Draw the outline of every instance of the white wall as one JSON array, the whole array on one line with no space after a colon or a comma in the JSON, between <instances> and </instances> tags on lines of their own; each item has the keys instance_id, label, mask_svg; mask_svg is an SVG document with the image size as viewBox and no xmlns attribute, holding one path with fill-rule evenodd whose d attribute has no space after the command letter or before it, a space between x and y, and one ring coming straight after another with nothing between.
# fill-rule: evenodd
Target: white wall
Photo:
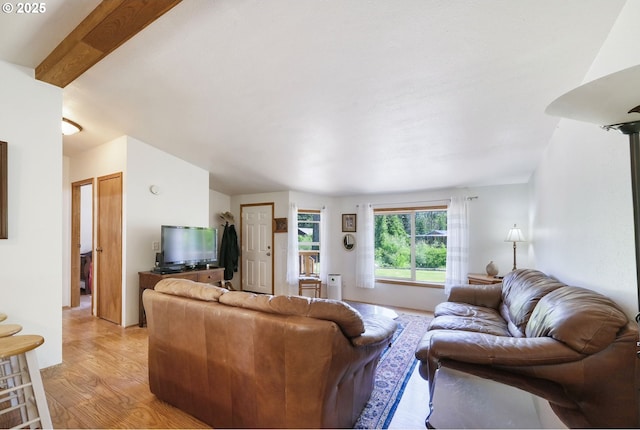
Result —
<instances>
[{"instance_id":1,"label":"white wall","mask_svg":"<svg viewBox=\"0 0 640 430\"><path fill-rule=\"evenodd\" d=\"M155 260L155 252L152 248L152 243L160 240L160 228L161 224L204 226L209 226L209 203L208 172L153 147L132 137L123 136L71 159L71 172L68 180L72 182L123 171L123 305L122 326L137 325L139 297L138 272L149 270L153 267ZM160 193L156 196L150 192L149 187L154 184L159 187Z\"/></svg>"},{"instance_id":2,"label":"white wall","mask_svg":"<svg viewBox=\"0 0 640 430\"><path fill-rule=\"evenodd\" d=\"M235 217L239 240L241 240L240 223L241 205L261 203L274 203L274 218L288 218L289 202L295 202L299 209L320 210L324 205L330 209L334 202L335 198L293 191L231 196L231 211ZM286 282L286 267L288 243L286 234L277 232L274 236L273 250L274 288L274 294L297 294L297 287L289 286ZM241 264L239 264L239 271L234 276L232 283L236 289L241 289Z\"/></svg>"},{"instance_id":3,"label":"white wall","mask_svg":"<svg viewBox=\"0 0 640 430\"><path fill-rule=\"evenodd\" d=\"M220 250L220 245L224 228L220 215L222 213L231 211L231 197L223 193L209 189L209 227L216 228L218 233L217 234L218 257Z\"/></svg>"},{"instance_id":4,"label":"white wall","mask_svg":"<svg viewBox=\"0 0 640 430\"><path fill-rule=\"evenodd\" d=\"M622 307L631 319L638 312L638 300L635 258L634 229L630 174L630 163L628 137L614 132L606 132L595 125L562 119L559 124L531 181L531 210L530 225L534 235L531 242L532 264L537 268L567 283L592 289L610 297ZM628 1L584 80L586 82L640 63L640 52L635 44L640 37L640 29L637 24L640 17L640 2ZM537 406L544 428L563 427L546 402L538 399Z\"/></svg>"},{"instance_id":5,"label":"white wall","mask_svg":"<svg viewBox=\"0 0 640 430\"><path fill-rule=\"evenodd\" d=\"M508 230L515 223L523 227L523 232L527 237L528 203L528 188L526 184L431 191L401 194L348 197L339 199L332 217L332 225L341 226L341 213L356 213L356 204L370 203L377 207L415 205L422 203L437 205L448 203L448 199L454 196L479 197L469 202L469 246L470 252L469 270L473 273L485 273L486 264L492 260L499 266L501 276L507 273L512 269L513 257L512 243L504 242ZM346 251L342 246L342 238L344 234L339 226L334 235L332 250L335 255L330 273L342 273L343 299L432 311L436 305L446 299L443 288L439 287L420 287L381 283L376 283L375 289L361 289L355 287L355 268L356 256L355 252ZM518 267L529 267L528 249L523 245L518 251Z\"/></svg>"},{"instance_id":6,"label":"white wall","mask_svg":"<svg viewBox=\"0 0 640 430\"><path fill-rule=\"evenodd\" d=\"M61 300L62 306L70 306L71 299L70 298L71 260L71 181L69 180L71 160L67 157L63 156L63 182L62 187L63 191L62 214L62 239L61 237L62 269Z\"/></svg>"},{"instance_id":7,"label":"white wall","mask_svg":"<svg viewBox=\"0 0 640 430\"><path fill-rule=\"evenodd\" d=\"M138 324L139 287L138 272L149 270L154 266L156 251L152 249L152 241L160 242L161 225L180 225L205 227L209 225L209 177L208 172L129 136L127 148L127 161L126 200L127 211L126 224L126 267L125 296L126 310L123 321L124 326ZM157 195L151 193L149 188L152 184L158 186L160 191Z\"/></svg>"},{"instance_id":8,"label":"white wall","mask_svg":"<svg viewBox=\"0 0 640 430\"><path fill-rule=\"evenodd\" d=\"M512 269L512 243L503 242L508 230L515 222L522 227L524 234L528 236L529 190L527 183L490 187L480 187L462 190L455 189L402 194L357 196L335 198L292 191L288 192L237 196L232 197L232 204L237 218L240 204L275 202L274 217L288 217L288 202L295 202L300 209L320 209L326 205L329 218L329 250L328 273L342 274L343 283L343 299L372 303L433 311L434 307L445 299L443 288L406 286L378 283L373 290L355 288L355 252L345 250L342 245L341 217L343 213L355 213L357 204L366 202L379 205L385 203L404 205L440 200L431 204L445 204L450 197L458 195L479 197L470 203L470 272L485 273L486 264L492 259L499 266L501 275ZM296 294L286 284L287 234L274 234L274 273L276 294ZM518 267L529 267L528 245L524 244L518 250ZM240 278L237 274L235 278L239 286Z\"/></svg>"},{"instance_id":9,"label":"white wall","mask_svg":"<svg viewBox=\"0 0 640 430\"><path fill-rule=\"evenodd\" d=\"M81 254L92 251L93 237L92 221L93 217L93 187L90 185L84 185L80 187L80 200L81 204L80 215L80 245L81 243L80 252Z\"/></svg>"},{"instance_id":10,"label":"white wall","mask_svg":"<svg viewBox=\"0 0 640 430\"><path fill-rule=\"evenodd\" d=\"M321 210L324 206L330 221L327 223L328 231L324 233L327 237L331 238L332 245L340 230L340 223L336 223L334 214L335 212L337 199L331 197L293 191L289 193L290 203L296 203L299 210ZM298 294L298 287L286 284L288 240L288 234L276 234L276 245L277 257L276 266L280 288L280 294ZM335 266L334 262L337 257L335 253L335 247L330 246L329 251L326 256L326 260L322 260L322 265L327 267L328 273L335 273L331 271ZM326 298L326 285L322 286L322 296ZM281 217L288 217L288 211L289 207L287 204L286 211ZM327 280L322 278L322 283L326 284Z\"/></svg>"},{"instance_id":11,"label":"white wall","mask_svg":"<svg viewBox=\"0 0 640 430\"><path fill-rule=\"evenodd\" d=\"M486 273L486 265L492 260L498 267L500 276L504 276L513 269L513 242L504 242L508 232L514 223L521 229L526 240L530 239L529 218L529 190L527 184L516 184L490 187L481 187L469 189L470 193L479 199L470 201L469 241L470 253L469 270L473 273ZM531 267L527 242L517 244L516 256L518 269Z\"/></svg>"},{"instance_id":12,"label":"white wall","mask_svg":"<svg viewBox=\"0 0 640 430\"><path fill-rule=\"evenodd\" d=\"M231 212L234 216L235 222L235 228L238 236L238 240L241 241L241 205L263 203L274 203L274 209L273 218L280 218L287 217L290 198L290 191L281 192L252 194L231 196ZM282 250L284 245L284 258L286 262L286 234L275 234L273 247L274 253L274 293L279 294L288 294L288 287L284 281L286 277L282 271ZM238 265L238 272L234 274L233 278L231 281L235 289L241 289L241 259Z\"/></svg>"},{"instance_id":13,"label":"white wall","mask_svg":"<svg viewBox=\"0 0 640 430\"><path fill-rule=\"evenodd\" d=\"M2 292L2 303L0 311L8 315L7 322L23 325L22 334L39 334L45 338L45 343L36 350L41 368L62 362L61 286L62 282L62 204L63 200L62 183L63 179L62 138L60 130L60 122L62 115L62 92L59 88L34 80L34 70L0 61L0 140L8 142L8 239L0 241L0 259L2 266L0 273L0 288Z\"/></svg>"},{"instance_id":14,"label":"white wall","mask_svg":"<svg viewBox=\"0 0 640 430\"><path fill-rule=\"evenodd\" d=\"M72 183L82 180L94 178L120 172L125 172L126 168L126 149L127 139L125 135L104 144L85 151L78 155L70 158L70 164L69 181Z\"/></svg>"},{"instance_id":15,"label":"white wall","mask_svg":"<svg viewBox=\"0 0 640 430\"><path fill-rule=\"evenodd\" d=\"M70 189L70 183L93 178L97 190L97 186L95 178L120 172L123 174L123 193L126 193L126 151L127 139L125 135L104 144L85 151L80 154L69 159L69 167L68 184L64 185ZM71 243L70 245L70 231L63 237L65 254L70 262ZM63 288L66 290L64 293L65 300L69 298L70 282L70 275L65 281ZM126 217L127 211L126 200L123 204L123 229L126 229ZM94 259L94 283L97 289L99 286L96 281L97 277L96 275L100 269L96 264ZM70 215L71 198L65 203L70 206L66 209ZM97 223L94 223L94 237L96 237ZM123 261L123 282L125 278L125 266ZM94 201L93 213L96 214L95 206L96 202ZM65 303L66 306L70 305L70 300ZM127 243L123 237L123 246ZM123 301L123 314L125 310L125 306ZM94 300L94 308L96 303Z\"/></svg>"},{"instance_id":16,"label":"white wall","mask_svg":"<svg viewBox=\"0 0 640 430\"><path fill-rule=\"evenodd\" d=\"M535 234L532 243L535 267L565 282L596 290L608 296L621 305L629 317L634 317L638 310L637 284L635 270L635 256L628 137L616 132L605 132L596 125L567 120L561 120L531 182L531 225ZM640 52L634 44L640 37L640 28L637 24L640 13L640 2L627 2L587 76L585 82L640 63Z\"/></svg>"},{"instance_id":17,"label":"white wall","mask_svg":"<svg viewBox=\"0 0 640 430\"><path fill-rule=\"evenodd\" d=\"M221 220L219 216L222 213L230 211L231 207L231 198L230 196L214 190L209 190L209 199L210 227L219 227L221 223Z\"/></svg>"}]
</instances>

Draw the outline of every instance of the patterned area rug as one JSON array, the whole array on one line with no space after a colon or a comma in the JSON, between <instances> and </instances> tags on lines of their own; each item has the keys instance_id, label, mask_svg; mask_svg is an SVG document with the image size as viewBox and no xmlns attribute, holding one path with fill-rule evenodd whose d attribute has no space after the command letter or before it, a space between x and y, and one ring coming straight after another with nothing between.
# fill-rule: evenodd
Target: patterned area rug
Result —
<instances>
[{"instance_id":1,"label":"patterned area rug","mask_svg":"<svg viewBox=\"0 0 640 430\"><path fill-rule=\"evenodd\" d=\"M394 336L391 347L386 349L383 353L377 368L373 392L361 415L356 422L354 429L387 429L400 401L406 385L417 363L414 355L417 344L426 331L431 318L426 317L402 314L395 320L400 324Z\"/></svg>"}]
</instances>

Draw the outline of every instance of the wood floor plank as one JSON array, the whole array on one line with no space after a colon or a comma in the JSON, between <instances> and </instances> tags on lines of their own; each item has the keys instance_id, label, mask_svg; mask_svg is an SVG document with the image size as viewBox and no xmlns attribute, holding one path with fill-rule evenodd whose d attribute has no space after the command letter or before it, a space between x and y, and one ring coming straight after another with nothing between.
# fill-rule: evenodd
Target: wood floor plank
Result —
<instances>
[{"instance_id":1,"label":"wood floor plank","mask_svg":"<svg viewBox=\"0 0 640 430\"><path fill-rule=\"evenodd\" d=\"M63 310L63 363L41 371L54 428L209 428L206 424L156 398L149 390L147 356L148 339L146 328L133 327L123 328L90 315L88 296L81 296L81 307Z\"/></svg>"}]
</instances>

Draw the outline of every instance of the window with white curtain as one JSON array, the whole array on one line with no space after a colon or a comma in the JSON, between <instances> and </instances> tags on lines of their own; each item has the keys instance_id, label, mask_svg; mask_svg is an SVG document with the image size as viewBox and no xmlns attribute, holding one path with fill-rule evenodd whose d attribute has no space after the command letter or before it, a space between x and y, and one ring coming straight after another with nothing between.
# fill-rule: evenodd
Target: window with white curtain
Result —
<instances>
[{"instance_id":1,"label":"window with white curtain","mask_svg":"<svg viewBox=\"0 0 640 430\"><path fill-rule=\"evenodd\" d=\"M408 283L444 284L446 273L447 235L447 206L425 206L406 208L378 208L374 209L375 235L375 276L377 281L384 281Z\"/></svg>"},{"instance_id":2,"label":"window with white curtain","mask_svg":"<svg viewBox=\"0 0 640 430\"><path fill-rule=\"evenodd\" d=\"M321 215L319 210L306 210L300 209L298 212L298 245L300 260L300 273L305 273L309 266L303 263L310 258L313 260L312 269L314 275L320 275L320 252L321 246L320 239Z\"/></svg>"}]
</instances>

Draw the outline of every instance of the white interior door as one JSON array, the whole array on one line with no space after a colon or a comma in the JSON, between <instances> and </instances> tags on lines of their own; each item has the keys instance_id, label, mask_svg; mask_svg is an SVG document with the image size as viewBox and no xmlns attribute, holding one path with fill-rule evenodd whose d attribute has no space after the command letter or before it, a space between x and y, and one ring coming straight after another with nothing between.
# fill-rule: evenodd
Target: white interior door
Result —
<instances>
[{"instance_id":1,"label":"white interior door","mask_svg":"<svg viewBox=\"0 0 640 430\"><path fill-rule=\"evenodd\" d=\"M260 293L273 294L273 232L272 228L273 218L273 203L258 205L241 206L242 220L241 256L242 266L242 290Z\"/></svg>"}]
</instances>

